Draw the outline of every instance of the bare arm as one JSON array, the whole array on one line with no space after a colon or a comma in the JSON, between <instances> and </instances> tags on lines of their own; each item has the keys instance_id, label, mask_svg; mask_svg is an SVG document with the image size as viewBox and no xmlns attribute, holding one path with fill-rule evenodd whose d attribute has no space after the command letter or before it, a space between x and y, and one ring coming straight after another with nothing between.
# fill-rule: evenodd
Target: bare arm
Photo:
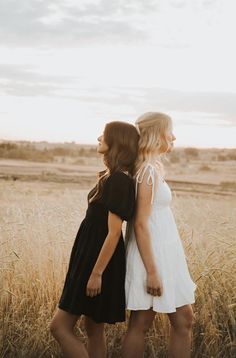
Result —
<instances>
[{"instance_id":1,"label":"bare arm","mask_svg":"<svg viewBox=\"0 0 236 358\"><path fill-rule=\"evenodd\" d=\"M110 260L115 250L119 240L121 234L122 226L122 219L118 216L114 214L109 211L108 218L108 233L100 252L96 262L89 279L86 292L87 296L93 297L101 293L102 275Z\"/></svg>"},{"instance_id":2,"label":"bare arm","mask_svg":"<svg viewBox=\"0 0 236 358\"><path fill-rule=\"evenodd\" d=\"M152 185L147 184L147 175L145 175L143 179L138 188L136 212L134 223L134 229L138 248L147 273L147 292L155 296L157 295L160 296L162 292L162 289L159 274L157 270L153 253L150 234L148 226L148 221L150 216L151 210Z\"/></svg>"}]
</instances>

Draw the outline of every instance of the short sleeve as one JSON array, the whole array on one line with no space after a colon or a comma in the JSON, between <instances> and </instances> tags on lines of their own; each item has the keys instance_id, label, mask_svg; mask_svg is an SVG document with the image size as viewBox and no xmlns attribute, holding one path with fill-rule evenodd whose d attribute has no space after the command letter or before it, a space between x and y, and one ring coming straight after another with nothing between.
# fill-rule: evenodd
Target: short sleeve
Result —
<instances>
[{"instance_id":1,"label":"short sleeve","mask_svg":"<svg viewBox=\"0 0 236 358\"><path fill-rule=\"evenodd\" d=\"M108 210L113 213L119 216L123 220L130 220L134 214L135 204L135 187L133 179L129 177L123 172L115 172L109 176L104 184L103 192L102 197L102 201Z\"/></svg>"}]
</instances>

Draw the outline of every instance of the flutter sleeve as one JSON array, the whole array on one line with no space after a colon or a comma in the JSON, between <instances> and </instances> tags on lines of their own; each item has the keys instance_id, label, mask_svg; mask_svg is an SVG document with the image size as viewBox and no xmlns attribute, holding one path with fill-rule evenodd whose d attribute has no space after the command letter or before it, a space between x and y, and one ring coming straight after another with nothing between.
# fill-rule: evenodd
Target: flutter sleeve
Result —
<instances>
[{"instance_id":1,"label":"flutter sleeve","mask_svg":"<svg viewBox=\"0 0 236 358\"><path fill-rule=\"evenodd\" d=\"M123 220L129 220L133 217L135 208L135 187L133 179L128 176L122 172L115 172L108 177L104 185L102 199L103 202L109 211L119 216Z\"/></svg>"}]
</instances>

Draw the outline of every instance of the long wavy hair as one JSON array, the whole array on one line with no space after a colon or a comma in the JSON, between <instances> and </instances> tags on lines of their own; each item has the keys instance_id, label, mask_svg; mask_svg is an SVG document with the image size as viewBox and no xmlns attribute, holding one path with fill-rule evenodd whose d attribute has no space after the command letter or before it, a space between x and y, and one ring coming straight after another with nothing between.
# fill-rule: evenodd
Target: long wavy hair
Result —
<instances>
[{"instance_id":1,"label":"long wavy hair","mask_svg":"<svg viewBox=\"0 0 236 358\"><path fill-rule=\"evenodd\" d=\"M166 114L159 112L146 112L136 120L135 125L140 136L139 140L138 149L138 154L135 165L135 172L137 172L143 163L147 161L152 157L154 153L158 156L162 157L163 153L167 152L169 148L169 144L167 138L167 132L172 126L172 122L171 117Z\"/></svg>"},{"instance_id":2,"label":"long wavy hair","mask_svg":"<svg viewBox=\"0 0 236 358\"><path fill-rule=\"evenodd\" d=\"M137 158L138 152L138 147L139 135L137 130L134 125L124 122L118 121L114 121L106 124L103 135L104 135L104 140L108 147L107 152L103 155L103 159L106 169L98 173L98 180L96 186L90 196L89 200L90 202L99 199L101 196L103 186L108 176L117 171L122 171L127 173L131 177L133 177L135 169L135 162Z\"/></svg>"}]
</instances>

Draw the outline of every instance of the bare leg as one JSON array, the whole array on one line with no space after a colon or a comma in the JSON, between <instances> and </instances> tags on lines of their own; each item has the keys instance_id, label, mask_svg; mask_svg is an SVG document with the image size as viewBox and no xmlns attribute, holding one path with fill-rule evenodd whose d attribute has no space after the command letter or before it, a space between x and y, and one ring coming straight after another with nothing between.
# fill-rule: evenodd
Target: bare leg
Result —
<instances>
[{"instance_id":1,"label":"bare leg","mask_svg":"<svg viewBox=\"0 0 236 358\"><path fill-rule=\"evenodd\" d=\"M190 358L191 350L191 344L192 326L194 317L193 312L191 305L186 305L176 309L176 312L168 314L171 325L170 337L169 354L169 358Z\"/></svg>"},{"instance_id":2,"label":"bare leg","mask_svg":"<svg viewBox=\"0 0 236 358\"><path fill-rule=\"evenodd\" d=\"M75 325L79 317L68 313L60 309L58 309L50 325L50 329L52 334L61 346L63 353L66 358L90 358L84 346L77 336L75 335L74 330Z\"/></svg>"},{"instance_id":3,"label":"bare leg","mask_svg":"<svg viewBox=\"0 0 236 358\"><path fill-rule=\"evenodd\" d=\"M132 311L130 317L128 329L123 341L122 350L122 358L142 358L143 356L145 345L145 337L146 333L151 326L155 317L155 312L151 310L142 310L138 311Z\"/></svg>"},{"instance_id":4,"label":"bare leg","mask_svg":"<svg viewBox=\"0 0 236 358\"><path fill-rule=\"evenodd\" d=\"M85 328L87 333L88 339L88 344L87 348L88 352L90 358L105 358L106 356L106 343L104 331L104 323L98 323L94 322L91 318L87 317L85 317Z\"/></svg>"}]
</instances>

